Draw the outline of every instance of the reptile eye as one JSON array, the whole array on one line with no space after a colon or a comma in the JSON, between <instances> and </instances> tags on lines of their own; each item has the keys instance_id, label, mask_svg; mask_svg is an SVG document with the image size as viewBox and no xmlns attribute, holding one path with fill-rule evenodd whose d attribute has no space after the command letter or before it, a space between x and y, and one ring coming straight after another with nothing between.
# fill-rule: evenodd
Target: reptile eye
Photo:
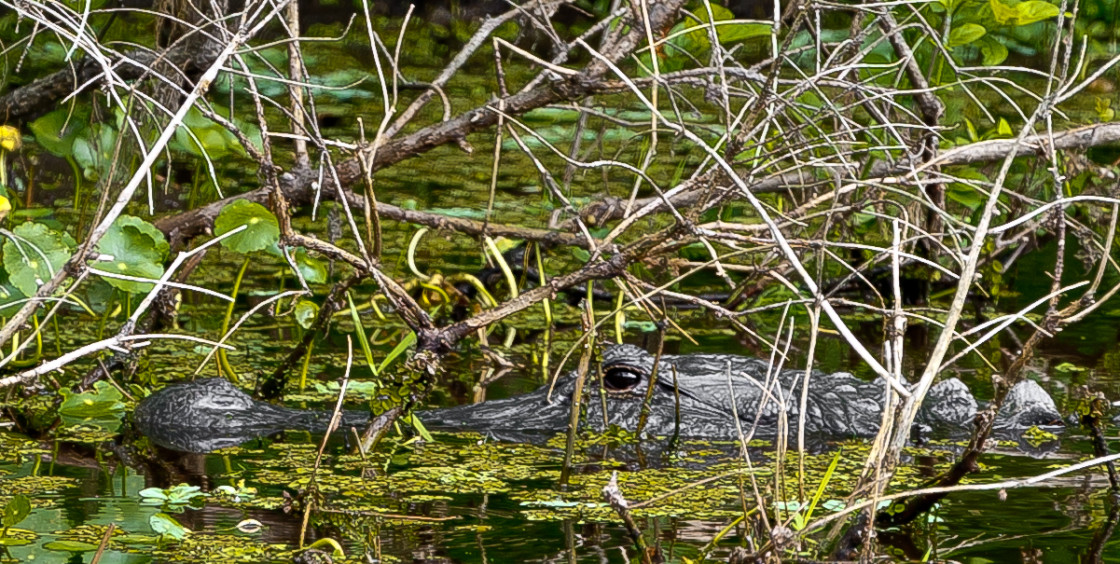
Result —
<instances>
[{"instance_id":1,"label":"reptile eye","mask_svg":"<svg viewBox=\"0 0 1120 564\"><path fill-rule=\"evenodd\" d=\"M604 385L608 391L617 392L621 392L628 391L638 386L641 382L643 377L643 373L637 369L627 366L614 366L607 369L603 377Z\"/></svg>"}]
</instances>

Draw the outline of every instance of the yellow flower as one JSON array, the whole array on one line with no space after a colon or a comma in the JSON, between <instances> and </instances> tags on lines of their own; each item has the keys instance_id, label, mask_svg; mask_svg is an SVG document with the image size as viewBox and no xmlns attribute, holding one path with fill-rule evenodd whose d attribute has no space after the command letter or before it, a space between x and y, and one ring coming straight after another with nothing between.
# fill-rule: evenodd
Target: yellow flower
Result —
<instances>
[{"instance_id":1,"label":"yellow flower","mask_svg":"<svg viewBox=\"0 0 1120 564\"><path fill-rule=\"evenodd\" d=\"M21 147L21 136L19 130L13 127L4 125L6 126L0 126L0 148L7 151L13 151Z\"/></svg>"},{"instance_id":2,"label":"yellow flower","mask_svg":"<svg viewBox=\"0 0 1120 564\"><path fill-rule=\"evenodd\" d=\"M8 214L12 208L11 204L8 198L0 195L0 220L3 220Z\"/></svg>"}]
</instances>

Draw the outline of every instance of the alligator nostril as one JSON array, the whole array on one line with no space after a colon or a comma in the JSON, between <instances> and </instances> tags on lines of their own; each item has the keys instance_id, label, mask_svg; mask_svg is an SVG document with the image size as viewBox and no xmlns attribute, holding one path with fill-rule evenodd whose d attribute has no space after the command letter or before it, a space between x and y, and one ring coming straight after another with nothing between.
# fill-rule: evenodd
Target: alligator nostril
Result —
<instances>
[{"instance_id":1,"label":"alligator nostril","mask_svg":"<svg viewBox=\"0 0 1120 564\"><path fill-rule=\"evenodd\" d=\"M603 378L604 385L608 391L617 392L621 392L628 391L636 387L641 383L643 376L643 372L631 366L613 366L606 369Z\"/></svg>"}]
</instances>

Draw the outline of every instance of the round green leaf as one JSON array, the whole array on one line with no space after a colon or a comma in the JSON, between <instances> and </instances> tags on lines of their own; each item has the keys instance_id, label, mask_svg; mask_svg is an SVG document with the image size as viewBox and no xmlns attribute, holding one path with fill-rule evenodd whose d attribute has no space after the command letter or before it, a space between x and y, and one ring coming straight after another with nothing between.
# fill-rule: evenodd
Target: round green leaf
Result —
<instances>
[{"instance_id":1,"label":"round green leaf","mask_svg":"<svg viewBox=\"0 0 1120 564\"><path fill-rule=\"evenodd\" d=\"M122 226L130 226L134 227L150 239L153 246L159 252L161 261L167 259L170 254L170 246L162 232L152 224L141 218L129 215L122 215L114 222Z\"/></svg>"},{"instance_id":2,"label":"round green leaf","mask_svg":"<svg viewBox=\"0 0 1120 564\"><path fill-rule=\"evenodd\" d=\"M294 311L294 316L297 323L304 329L309 329L318 315L319 311L319 306L314 302L307 300L302 300L296 304Z\"/></svg>"},{"instance_id":3,"label":"round green leaf","mask_svg":"<svg viewBox=\"0 0 1120 564\"><path fill-rule=\"evenodd\" d=\"M59 271L70 257L70 251L74 244L73 239L68 235L54 231L39 223L25 223L13 228L15 239L10 238L3 244L3 264L9 275L10 282L26 296L33 296L41 284L50 279Z\"/></svg>"},{"instance_id":4,"label":"round green leaf","mask_svg":"<svg viewBox=\"0 0 1120 564\"><path fill-rule=\"evenodd\" d=\"M31 513L31 506L29 498L26 495L18 494L8 501L3 510L2 520L0 523L5 528L12 527L25 519Z\"/></svg>"},{"instance_id":5,"label":"round green leaf","mask_svg":"<svg viewBox=\"0 0 1120 564\"><path fill-rule=\"evenodd\" d=\"M63 107L37 119L28 126L34 135L37 143L47 151L59 157L71 157L74 140L89 133L90 128L88 115L80 110L78 115L72 115L69 107Z\"/></svg>"},{"instance_id":6,"label":"round green leaf","mask_svg":"<svg viewBox=\"0 0 1120 564\"><path fill-rule=\"evenodd\" d=\"M326 282L328 274L326 265L319 261L309 256L305 249L299 248L295 252L293 257L300 272L306 282L310 284L321 284Z\"/></svg>"},{"instance_id":7,"label":"round green leaf","mask_svg":"<svg viewBox=\"0 0 1120 564\"><path fill-rule=\"evenodd\" d=\"M159 279L164 273L163 260L170 248L160 234L156 237L157 230L141 219L129 216L123 216L115 221L98 244L98 250L105 258L94 263L95 268L108 272L147 279ZM106 282L118 289L132 293L146 293L153 288L155 284L109 277L105 277Z\"/></svg>"},{"instance_id":8,"label":"round green leaf","mask_svg":"<svg viewBox=\"0 0 1120 564\"><path fill-rule=\"evenodd\" d=\"M227 248L240 253L250 253L266 249L270 246L278 243L280 231L277 218L263 205L241 199L230 203L222 209L215 221L215 235L222 235L244 225L246 229L223 240L221 244Z\"/></svg>"}]
</instances>

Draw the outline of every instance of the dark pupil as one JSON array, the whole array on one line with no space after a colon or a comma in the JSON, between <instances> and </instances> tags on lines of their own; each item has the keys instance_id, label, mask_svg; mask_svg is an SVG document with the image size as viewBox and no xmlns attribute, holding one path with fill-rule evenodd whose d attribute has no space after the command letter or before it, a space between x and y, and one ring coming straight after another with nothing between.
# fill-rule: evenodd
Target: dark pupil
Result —
<instances>
[{"instance_id":1,"label":"dark pupil","mask_svg":"<svg viewBox=\"0 0 1120 564\"><path fill-rule=\"evenodd\" d=\"M604 376L604 384L607 389L611 391L626 391L635 387L640 384L642 377L640 373L632 368L626 367L615 367L608 368Z\"/></svg>"}]
</instances>

